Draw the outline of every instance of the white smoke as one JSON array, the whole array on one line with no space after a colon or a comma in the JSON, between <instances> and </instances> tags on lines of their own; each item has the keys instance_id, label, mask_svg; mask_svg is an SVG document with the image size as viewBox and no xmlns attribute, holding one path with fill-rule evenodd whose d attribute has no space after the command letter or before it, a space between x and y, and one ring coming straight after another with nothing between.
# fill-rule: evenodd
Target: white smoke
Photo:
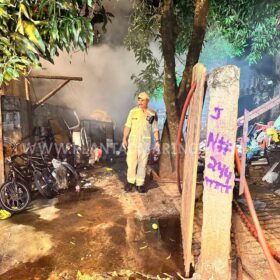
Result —
<instances>
[{"instance_id":1,"label":"white smoke","mask_svg":"<svg viewBox=\"0 0 280 280\"><path fill-rule=\"evenodd\" d=\"M75 109L81 118L88 119L92 112L97 109L106 111L110 117L111 116L119 130L121 130L127 116L129 109L134 106L134 95L137 89L130 78L133 73L138 73L142 68L137 64L133 53L126 50L122 43L123 39L127 32L129 15L131 7L131 1L118 0L120 1L105 1L105 7L116 16L112 20L112 24L107 24L107 33L103 35L103 43L90 48L87 54L79 51L70 55L66 53L62 53L55 59L53 64L42 60L44 70L38 71L32 73L40 74L70 76L78 76L83 78L83 82L72 81L63 88L55 95L48 100L49 103L66 106ZM31 91L34 101L39 99L58 85L62 81L56 80L32 79Z\"/></svg>"}]
</instances>

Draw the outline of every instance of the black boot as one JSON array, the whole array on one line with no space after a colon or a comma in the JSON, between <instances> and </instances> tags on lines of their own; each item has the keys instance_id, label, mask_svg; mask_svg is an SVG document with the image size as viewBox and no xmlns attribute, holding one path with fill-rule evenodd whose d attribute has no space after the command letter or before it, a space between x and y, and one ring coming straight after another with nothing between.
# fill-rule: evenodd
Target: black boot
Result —
<instances>
[{"instance_id":1,"label":"black boot","mask_svg":"<svg viewBox=\"0 0 280 280\"><path fill-rule=\"evenodd\" d=\"M146 193L147 191L146 187L144 186L146 185L141 185L143 186L137 186L137 189L139 193Z\"/></svg>"},{"instance_id":2,"label":"black boot","mask_svg":"<svg viewBox=\"0 0 280 280\"><path fill-rule=\"evenodd\" d=\"M129 192L132 191L134 184L130 183L126 183L125 187L124 188L125 192Z\"/></svg>"}]
</instances>

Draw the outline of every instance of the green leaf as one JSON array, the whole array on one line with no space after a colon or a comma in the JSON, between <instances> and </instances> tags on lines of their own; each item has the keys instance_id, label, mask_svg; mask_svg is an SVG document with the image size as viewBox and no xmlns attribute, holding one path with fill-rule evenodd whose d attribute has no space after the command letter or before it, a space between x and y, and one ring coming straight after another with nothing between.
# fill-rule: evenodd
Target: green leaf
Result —
<instances>
[{"instance_id":1,"label":"green leaf","mask_svg":"<svg viewBox=\"0 0 280 280\"><path fill-rule=\"evenodd\" d=\"M81 22L77 20L78 21L74 21L72 27L72 31L74 38L73 36L74 42L74 44L77 45L79 40L79 36L81 31Z\"/></svg>"},{"instance_id":2,"label":"green leaf","mask_svg":"<svg viewBox=\"0 0 280 280\"><path fill-rule=\"evenodd\" d=\"M12 37L16 42L16 48L19 49L20 52L27 51L33 52L34 54L38 54L38 51L35 45L27 38L19 34L15 33L12 36Z\"/></svg>"},{"instance_id":3,"label":"green leaf","mask_svg":"<svg viewBox=\"0 0 280 280\"><path fill-rule=\"evenodd\" d=\"M0 17L8 17L8 12L7 14L6 10L4 10L1 6L0 8Z\"/></svg>"},{"instance_id":4,"label":"green leaf","mask_svg":"<svg viewBox=\"0 0 280 280\"><path fill-rule=\"evenodd\" d=\"M15 31L20 33L20 34L24 35L24 29L23 22L21 18L20 17L17 23L16 30Z\"/></svg>"},{"instance_id":5,"label":"green leaf","mask_svg":"<svg viewBox=\"0 0 280 280\"><path fill-rule=\"evenodd\" d=\"M57 27L57 23L53 21L51 27L50 32L51 38L54 42L55 41L59 39L59 32Z\"/></svg>"},{"instance_id":6,"label":"green leaf","mask_svg":"<svg viewBox=\"0 0 280 280\"><path fill-rule=\"evenodd\" d=\"M25 35L26 33L28 37L30 41L32 41L44 54L45 52L45 45L36 27L32 22L24 21L23 20L23 24Z\"/></svg>"},{"instance_id":7,"label":"green leaf","mask_svg":"<svg viewBox=\"0 0 280 280\"><path fill-rule=\"evenodd\" d=\"M27 7L22 3L20 3L20 11L23 12L23 13L27 19L30 19L29 13Z\"/></svg>"}]
</instances>

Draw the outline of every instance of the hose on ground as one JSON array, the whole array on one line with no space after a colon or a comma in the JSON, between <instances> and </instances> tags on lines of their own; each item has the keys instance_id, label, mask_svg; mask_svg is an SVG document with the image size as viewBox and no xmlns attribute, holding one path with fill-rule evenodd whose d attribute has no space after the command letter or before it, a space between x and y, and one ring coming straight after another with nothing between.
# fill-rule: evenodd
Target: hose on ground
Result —
<instances>
[{"instance_id":1,"label":"hose on ground","mask_svg":"<svg viewBox=\"0 0 280 280\"><path fill-rule=\"evenodd\" d=\"M246 200L250 214L253 220L254 224L254 226L253 227L250 223L250 228L256 237L260 244L263 251L268 262L275 279L280 280L280 273L278 269L274 260L272 252L271 253L270 248L266 242L256 213L251 195L249 189L248 185L246 180L244 180L244 196ZM235 149L235 161L237 170L240 175L241 169L241 162L237 149Z\"/></svg>"}]
</instances>

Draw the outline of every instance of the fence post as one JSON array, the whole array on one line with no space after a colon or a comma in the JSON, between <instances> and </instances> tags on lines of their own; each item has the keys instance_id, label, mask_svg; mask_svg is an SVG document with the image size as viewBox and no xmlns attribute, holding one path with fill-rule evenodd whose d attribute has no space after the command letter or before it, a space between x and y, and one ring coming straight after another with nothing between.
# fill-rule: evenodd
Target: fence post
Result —
<instances>
[{"instance_id":1,"label":"fence post","mask_svg":"<svg viewBox=\"0 0 280 280\"><path fill-rule=\"evenodd\" d=\"M203 103L206 75L206 69L203 65L198 63L193 67L193 73L192 82L196 82L196 88L191 100L189 109L187 130L184 160L184 171L182 187L182 205L181 224L184 258L185 273L189 277L190 268L193 258L191 250L192 246L193 224L194 217L195 195L196 189L197 173L198 155L199 151L200 131L201 116Z\"/></svg>"}]
</instances>

